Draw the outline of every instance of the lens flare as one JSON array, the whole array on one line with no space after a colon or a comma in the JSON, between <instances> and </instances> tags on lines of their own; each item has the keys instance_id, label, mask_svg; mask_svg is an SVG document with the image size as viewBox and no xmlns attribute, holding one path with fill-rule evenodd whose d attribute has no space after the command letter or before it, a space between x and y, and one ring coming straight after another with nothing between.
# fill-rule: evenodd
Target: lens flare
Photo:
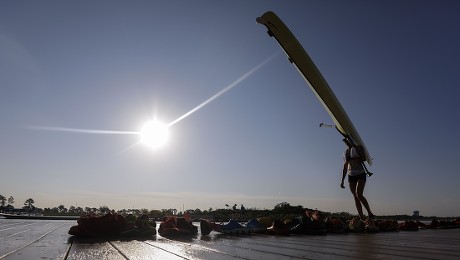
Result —
<instances>
[{"instance_id":1,"label":"lens flare","mask_svg":"<svg viewBox=\"0 0 460 260\"><path fill-rule=\"evenodd\" d=\"M169 136L169 130L167 125L162 123L158 121L150 121L152 122L147 122L141 129L139 133L140 137L140 142L150 147L151 148L155 149L159 148L163 146L168 142Z\"/></svg>"},{"instance_id":2,"label":"lens flare","mask_svg":"<svg viewBox=\"0 0 460 260\"><path fill-rule=\"evenodd\" d=\"M282 52L276 52L243 75L206 100L197 106L168 124L164 124L156 120L148 122L137 132L133 131L100 130L58 127L40 126L36 126L28 127L37 130L53 131L79 133L83 134L126 135L139 135L140 141L128 147L121 152L124 152L130 150L136 145L140 143L155 149L162 147L167 143L170 135L169 132L169 127L177 123L197 111L224 94L250 76Z\"/></svg>"}]
</instances>

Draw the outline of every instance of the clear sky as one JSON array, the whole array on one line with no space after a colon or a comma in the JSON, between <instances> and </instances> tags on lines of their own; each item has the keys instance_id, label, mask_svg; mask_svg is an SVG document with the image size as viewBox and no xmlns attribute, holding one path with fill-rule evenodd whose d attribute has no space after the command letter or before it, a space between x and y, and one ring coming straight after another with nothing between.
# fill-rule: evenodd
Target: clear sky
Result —
<instances>
[{"instance_id":1,"label":"clear sky","mask_svg":"<svg viewBox=\"0 0 460 260\"><path fill-rule=\"evenodd\" d=\"M265 26L256 23L256 18L269 10L274 11L294 33L319 68L352 120L374 159L371 169L375 174L368 180L365 193L376 215L409 214L418 209L422 215L460 216L459 128L460 4L456 1L388 1L173 1L0 1L0 194L14 197L18 208L28 198L33 198L37 207L72 206L162 209L166 208L193 209L225 208L225 204L244 204L246 208L272 208L280 202L334 212L346 211L356 213L351 193L339 187L344 146L336 130L318 127L320 123L332 123L330 117L275 41L267 35ZM170 138L165 146L153 151L139 142L139 136L122 132L138 132L144 123L155 118L165 123L173 122L186 115L170 127ZM117 132L71 132L63 128L112 131Z\"/></svg>"}]
</instances>

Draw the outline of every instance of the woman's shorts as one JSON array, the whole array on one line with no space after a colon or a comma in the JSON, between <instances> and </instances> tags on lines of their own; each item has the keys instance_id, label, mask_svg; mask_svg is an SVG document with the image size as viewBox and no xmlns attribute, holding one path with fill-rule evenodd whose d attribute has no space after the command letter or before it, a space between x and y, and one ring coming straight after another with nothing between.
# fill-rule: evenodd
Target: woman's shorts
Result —
<instances>
[{"instance_id":1,"label":"woman's shorts","mask_svg":"<svg viewBox=\"0 0 460 260\"><path fill-rule=\"evenodd\" d=\"M351 182L356 182L360 180L366 181L366 173L361 173L363 174L356 175L354 176L348 175L348 180L349 184Z\"/></svg>"}]
</instances>

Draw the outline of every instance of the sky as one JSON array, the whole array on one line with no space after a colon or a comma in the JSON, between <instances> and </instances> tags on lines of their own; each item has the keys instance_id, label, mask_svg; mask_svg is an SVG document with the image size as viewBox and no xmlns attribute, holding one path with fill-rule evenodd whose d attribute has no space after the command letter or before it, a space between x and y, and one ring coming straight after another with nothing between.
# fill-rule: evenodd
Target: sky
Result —
<instances>
[{"instance_id":1,"label":"sky","mask_svg":"<svg viewBox=\"0 0 460 260\"><path fill-rule=\"evenodd\" d=\"M293 32L320 70L356 127L374 160L370 170L375 174L367 180L365 194L375 215L412 214L416 209L424 216L460 216L459 130L458 101L460 94L460 2L447 0L323 1L272 1L268 0L200 1L0 1L0 195L15 197L14 206L21 207L26 199L33 198L37 207L73 206L90 207L107 206L112 209L146 208L151 209L216 209L235 204L248 208L269 209L282 202L332 212L357 213L349 189L340 189L344 145L337 131L319 127L320 123L332 124L332 120L275 40L269 37L265 26L256 23L256 18L267 11L274 11ZM167 145L154 150L139 142L139 132L143 124L154 119L170 124Z\"/></svg>"}]
</instances>

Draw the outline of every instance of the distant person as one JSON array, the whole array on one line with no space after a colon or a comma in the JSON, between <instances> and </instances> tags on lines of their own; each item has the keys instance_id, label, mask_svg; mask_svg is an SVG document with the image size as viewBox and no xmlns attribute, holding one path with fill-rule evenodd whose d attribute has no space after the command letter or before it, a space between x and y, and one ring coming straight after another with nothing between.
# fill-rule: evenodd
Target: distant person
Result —
<instances>
[{"instance_id":1,"label":"distant person","mask_svg":"<svg viewBox=\"0 0 460 260\"><path fill-rule=\"evenodd\" d=\"M245 214L245 210L246 210L244 206L243 205L242 203L241 205L241 210L240 208L241 212L241 215L244 215Z\"/></svg>"},{"instance_id":2,"label":"distant person","mask_svg":"<svg viewBox=\"0 0 460 260\"><path fill-rule=\"evenodd\" d=\"M367 201L363 194L366 182L366 173L363 164L365 159L364 152L357 148L353 146L347 139L343 139L344 143L348 146L344 153L344 163L342 173L341 188L345 188L344 183L345 176L348 175L348 179L350 190L353 194L357 210L359 215L362 220L365 220L365 217L363 213L362 206L366 208L369 218L373 219L374 215L371 210Z\"/></svg>"},{"instance_id":3,"label":"distant person","mask_svg":"<svg viewBox=\"0 0 460 260\"><path fill-rule=\"evenodd\" d=\"M233 211L232 218L235 219L238 217L238 213L239 213L237 208L237 204L234 204L232 208L232 213Z\"/></svg>"}]
</instances>

